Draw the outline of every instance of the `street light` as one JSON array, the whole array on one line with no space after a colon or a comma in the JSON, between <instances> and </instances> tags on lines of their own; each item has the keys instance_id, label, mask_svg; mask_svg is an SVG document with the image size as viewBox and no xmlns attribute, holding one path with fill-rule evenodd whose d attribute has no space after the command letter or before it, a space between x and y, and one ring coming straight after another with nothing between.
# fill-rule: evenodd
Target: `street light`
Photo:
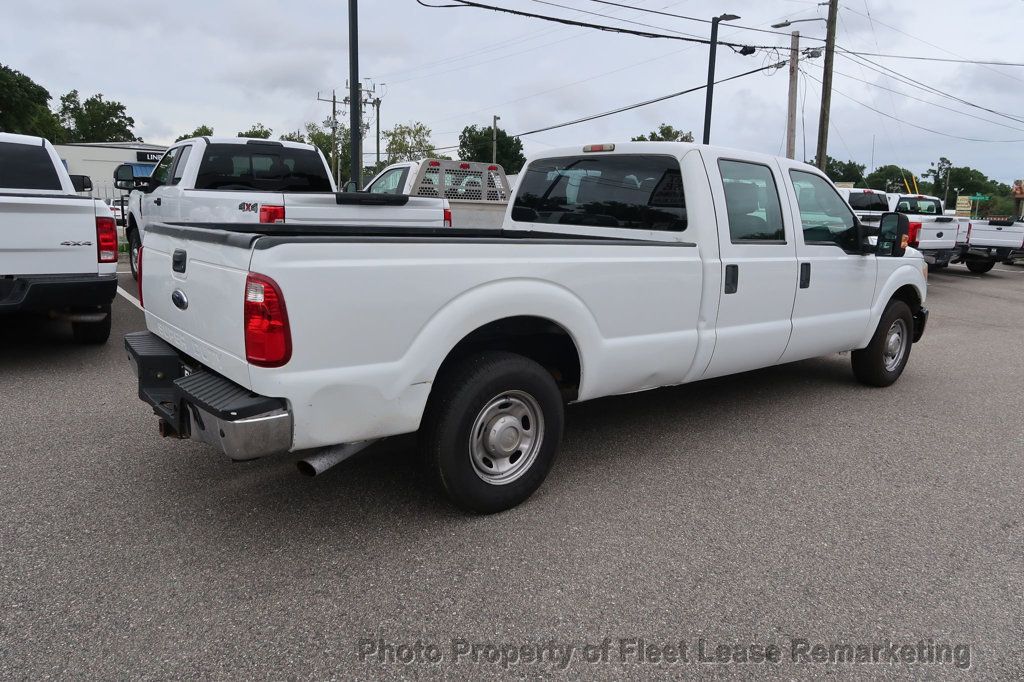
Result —
<instances>
[{"instance_id":1,"label":"street light","mask_svg":"<svg viewBox=\"0 0 1024 682\"><path fill-rule=\"evenodd\" d=\"M772 28L784 28L790 26L794 23L817 21L822 21L827 23L827 19L820 17L804 19L790 21L790 20L783 21L783 22L771 25Z\"/></svg>"},{"instance_id":2,"label":"street light","mask_svg":"<svg viewBox=\"0 0 1024 682\"><path fill-rule=\"evenodd\" d=\"M733 14L723 14L711 19L711 32L709 44L710 53L709 58L708 80L706 91L706 99L705 114L703 136L703 144L709 144L713 94L715 67L718 33L718 26L721 21L733 21L741 18Z\"/></svg>"}]
</instances>

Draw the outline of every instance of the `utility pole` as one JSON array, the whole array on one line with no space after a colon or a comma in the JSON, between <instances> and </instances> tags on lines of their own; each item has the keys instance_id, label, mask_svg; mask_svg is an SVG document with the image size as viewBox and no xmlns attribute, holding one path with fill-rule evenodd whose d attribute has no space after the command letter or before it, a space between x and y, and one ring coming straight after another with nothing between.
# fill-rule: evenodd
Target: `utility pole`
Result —
<instances>
[{"instance_id":1,"label":"utility pole","mask_svg":"<svg viewBox=\"0 0 1024 682\"><path fill-rule=\"evenodd\" d=\"M496 164L497 144L497 123L500 119L500 116L494 115L492 125L492 164Z\"/></svg>"},{"instance_id":2,"label":"utility pole","mask_svg":"<svg viewBox=\"0 0 1024 682\"><path fill-rule=\"evenodd\" d=\"M359 80L358 55L358 25L357 0L349 0L349 64L350 132L350 189L358 190L362 188L361 177L362 160L361 147L361 139L362 135L361 84Z\"/></svg>"},{"instance_id":3,"label":"utility pole","mask_svg":"<svg viewBox=\"0 0 1024 682\"><path fill-rule=\"evenodd\" d=\"M829 0L824 68L822 82L822 97L819 124L816 160L818 168L824 171L827 166L827 150L833 70L838 8L838 0Z\"/></svg>"},{"instance_id":4,"label":"utility pole","mask_svg":"<svg viewBox=\"0 0 1024 682\"><path fill-rule=\"evenodd\" d=\"M375 97L371 102L375 109L376 133L376 163L379 171L381 163L381 145L380 122L380 111L381 97Z\"/></svg>"},{"instance_id":5,"label":"utility pole","mask_svg":"<svg viewBox=\"0 0 1024 682\"><path fill-rule=\"evenodd\" d=\"M732 21L740 18L739 16L731 14L723 14L711 19L711 30L709 46L709 56L708 79L706 89L706 98L705 113L703 135L703 144L710 144L710 133L713 93L715 68L717 48L718 26L721 21Z\"/></svg>"},{"instance_id":6,"label":"utility pole","mask_svg":"<svg viewBox=\"0 0 1024 682\"><path fill-rule=\"evenodd\" d=\"M786 156L790 159L795 159L796 113L798 89L799 57L799 31L792 31L791 36L791 43L789 67L788 113L787 118L786 147Z\"/></svg>"},{"instance_id":7,"label":"utility pole","mask_svg":"<svg viewBox=\"0 0 1024 682\"><path fill-rule=\"evenodd\" d=\"M332 172L336 186L340 185L340 160L338 154L337 125L337 100L335 91L332 89L332 97L329 99L321 98L319 91L317 94L317 100L323 102L330 102L332 106L331 123L332 121L332 133L331 137L332 143L332 149L330 157Z\"/></svg>"}]
</instances>

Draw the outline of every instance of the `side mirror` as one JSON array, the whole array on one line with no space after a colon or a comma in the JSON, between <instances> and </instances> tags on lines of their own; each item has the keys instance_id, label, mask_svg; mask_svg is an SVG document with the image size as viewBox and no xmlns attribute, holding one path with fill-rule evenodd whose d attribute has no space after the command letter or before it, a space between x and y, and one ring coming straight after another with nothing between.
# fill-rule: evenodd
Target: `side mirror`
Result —
<instances>
[{"instance_id":1,"label":"side mirror","mask_svg":"<svg viewBox=\"0 0 1024 682\"><path fill-rule=\"evenodd\" d=\"M93 188L90 176L82 175L69 175L75 192L91 192Z\"/></svg>"},{"instance_id":2,"label":"side mirror","mask_svg":"<svg viewBox=\"0 0 1024 682\"><path fill-rule=\"evenodd\" d=\"M889 212L883 214L881 218L878 238L875 252L877 256L894 257L901 257L905 254L908 243L909 220L906 214Z\"/></svg>"},{"instance_id":3,"label":"side mirror","mask_svg":"<svg viewBox=\"0 0 1024 682\"><path fill-rule=\"evenodd\" d=\"M115 168L113 177L116 182L132 182L135 178L133 167L129 164L125 163L120 165Z\"/></svg>"}]
</instances>

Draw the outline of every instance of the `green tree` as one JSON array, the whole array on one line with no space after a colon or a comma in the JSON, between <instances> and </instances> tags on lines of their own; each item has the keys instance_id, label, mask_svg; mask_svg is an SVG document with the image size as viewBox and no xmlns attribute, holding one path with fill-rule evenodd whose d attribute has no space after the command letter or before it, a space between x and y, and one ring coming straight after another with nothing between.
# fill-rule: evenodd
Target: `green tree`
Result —
<instances>
[{"instance_id":1,"label":"green tree","mask_svg":"<svg viewBox=\"0 0 1024 682\"><path fill-rule=\"evenodd\" d=\"M255 123L247 130L238 132L237 137L264 139L269 139L272 134L272 129L267 128L261 123Z\"/></svg>"},{"instance_id":2,"label":"green tree","mask_svg":"<svg viewBox=\"0 0 1024 682\"><path fill-rule=\"evenodd\" d=\"M859 186L864 187L866 165L855 163L853 160L846 161L841 161L830 156L826 156L826 175L834 182L852 182ZM816 159L808 162L812 165L817 165Z\"/></svg>"},{"instance_id":3,"label":"green tree","mask_svg":"<svg viewBox=\"0 0 1024 682\"><path fill-rule=\"evenodd\" d=\"M203 124L200 125L191 132L179 136L174 140L177 142L187 139L208 136L212 136L214 132L213 128L207 125Z\"/></svg>"},{"instance_id":4,"label":"green tree","mask_svg":"<svg viewBox=\"0 0 1024 682\"><path fill-rule=\"evenodd\" d=\"M937 162L932 162L928 170L924 171L921 175L922 179L926 178L930 178L931 188L928 190L934 195L946 199L946 189L949 187L948 182L951 178L949 172L952 167L951 161L945 157L941 157Z\"/></svg>"},{"instance_id":5,"label":"green tree","mask_svg":"<svg viewBox=\"0 0 1024 682\"><path fill-rule=\"evenodd\" d=\"M904 179L912 185L912 180L913 172L895 165L885 165L877 168L865 178L866 183L869 188L892 192L905 192Z\"/></svg>"},{"instance_id":6,"label":"green tree","mask_svg":"<svg viewBox=\"0 0 1024 682\"><path fill-rule=\"evenodd\" d=\"M631 141L665 141L688 142L694 142L692 132L685 132L676 129L669 124L661 123L657 131L653 131L647 135L641 135L631 138Z\"/></svg>"},{"instance_id":7,"label":"green tree","mask_svg":"<svg viewBox=\"0 0 1024 682\"><path fill-rule=\"evenodd\" d=\"M57 118L49 109L50 94L47 90L22 73L0 63L0 130L13 133L42 136L54 142L64 141L64 134Z\"/></svg>"},{"instance_id":8,"label":"green tree","mask_svg":"<svg viewBox=\"0 0 1024 682\"><path fill-rule=\"evenodd\" d=\"M382 131L386 152L385 165L436 156L436 151L431 142L431 129L419 122L411 122L407 124L397 124L390 130Z\"/></svg>"},{"instance_id":9,"label":"green tree","mask_svg":"<svg viewBox=\"0 0 1024 682\"><path fill-rule=\"evenodd\" d=\"M279 139L283 141L288 141L302 143L306 143L306 136L300 128L294 131L285 133L279 136Z\"/></svg>"},{"instance_id":10,"label":"green tree","mask_svg":"<svg viewBox=\"0 0 1024 682\"><path fill-rule=\"evenodd\" d=\"M81 102L78 90L73 90L60 98L59 117L60 123L66 132L66 142L141 142L142 138L135 136L133 129L135 124L134 119L126 114L126 108L121 102L104 100L102 94L96 94Z\"/></svg>"},{"instance_id":11,"label":"green tree","mask_svg":"<svg viewBox=\"0 0 1024 682\"><path fill-rule=\"evenodd\" d=\"M464 127L459 139L459 158L468 161L490 162L492 158L492 126L480 127L473 125ZM521 140L508 135L506 131L497 128L497 157L496 162L502 166L506 173L518 173L525 162L525 157Z\"/></svg>"}]
</instances>

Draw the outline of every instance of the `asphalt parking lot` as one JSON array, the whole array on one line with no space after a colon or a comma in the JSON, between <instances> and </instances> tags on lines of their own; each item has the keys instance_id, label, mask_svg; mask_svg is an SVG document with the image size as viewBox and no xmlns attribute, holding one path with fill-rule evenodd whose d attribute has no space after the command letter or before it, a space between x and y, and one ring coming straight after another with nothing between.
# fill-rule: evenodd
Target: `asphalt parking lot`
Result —
<instances>
[{"instance_id":1,"label":"asphalt parking lot","mask_svg":"<svg viewBox=\"0 0 1024 682\"><path fill-rule=\"evenodd\" d=\"M490 517L467 517L448 506L418 470L410 439L382 443L315 480L299 476L292 456L234 464L196 442L161 440L149 408L139 401L120 336L143 327L142 314L119 295L111 341L100 349L74 346L67 325L30 319L4 324L0 338L0 678L368 678L385 676L638 678L703 674L780 677L962 675L956 665L791 661L792 642L969 645L969 674L988 679L1022 676L1021 634L1024 629L1024 437L1020 386L1024 371L1024 267L1001 265L980 278L957 266L929 278L930 323L901 380L890 389L869 389L854 383L847 356L834 356L694 385L596 401L570 408L563 453L541 491L518 509ZM612 639L609 661L587 662L580 648L567 663L488 660L488 649L456 655L476 645L597 645ZM701 638L707 647L776 644L784 652L780 663L721 663L696 661ZM687 640L688 663L619 662L619 640L632 637L661 647ZM442 662L380 660L393 647L418 641L439 646Z\"/></svg>"}]
</instances>

